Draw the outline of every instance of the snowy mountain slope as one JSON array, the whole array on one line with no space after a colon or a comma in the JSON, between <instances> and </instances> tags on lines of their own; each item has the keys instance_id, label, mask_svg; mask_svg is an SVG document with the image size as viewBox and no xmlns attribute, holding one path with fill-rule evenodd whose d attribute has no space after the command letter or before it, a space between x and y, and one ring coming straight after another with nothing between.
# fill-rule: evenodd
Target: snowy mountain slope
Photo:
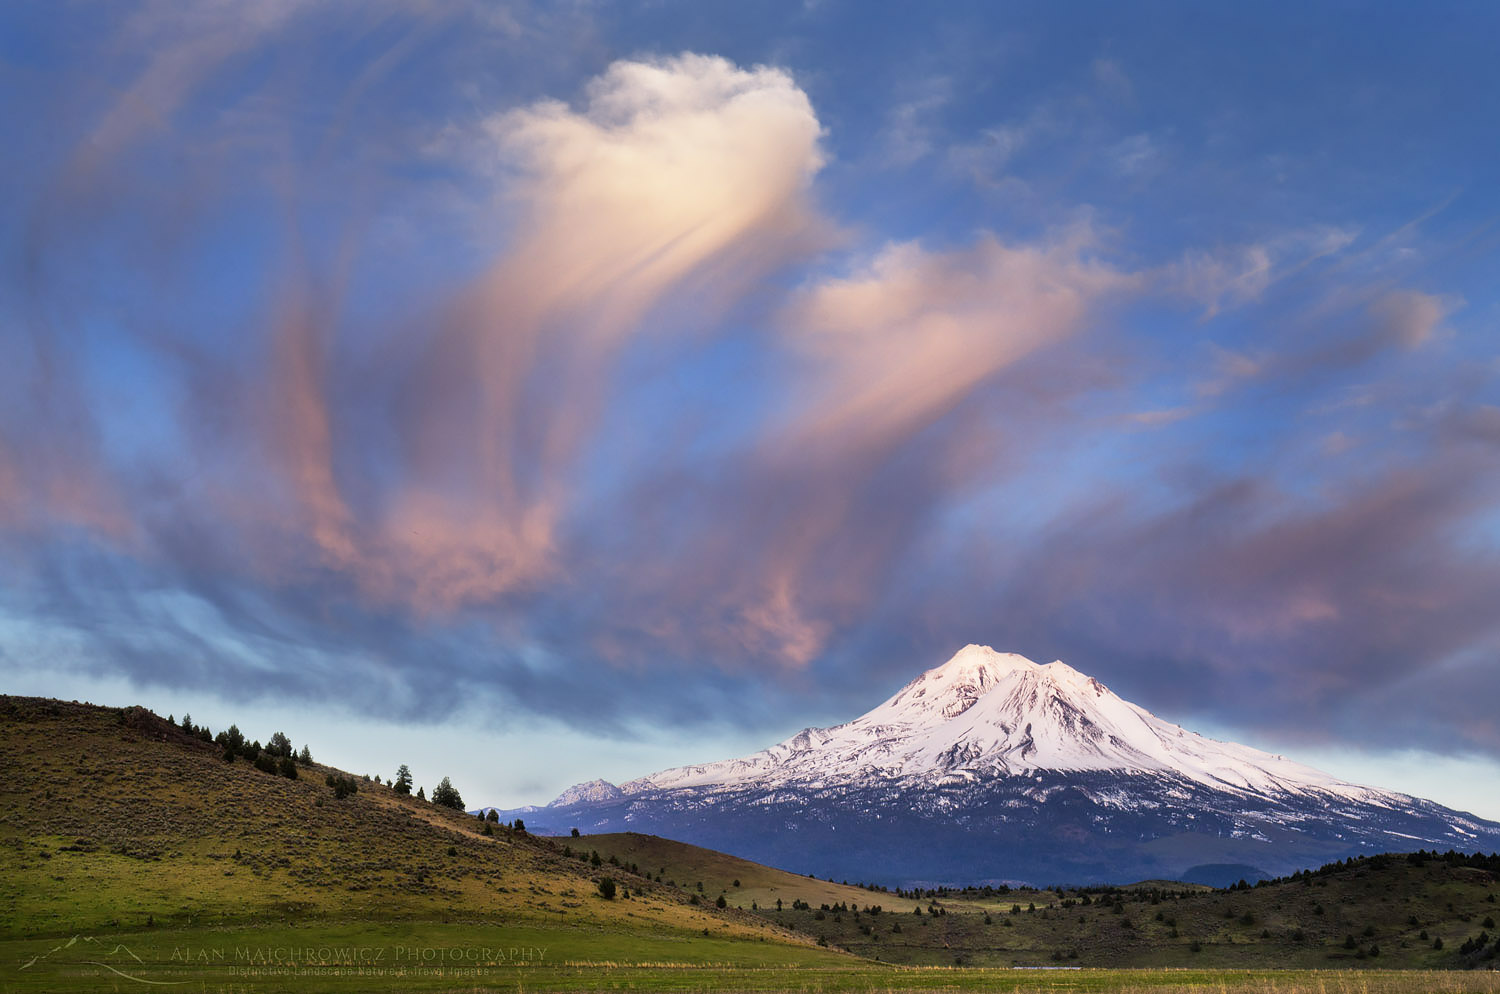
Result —
<instances>
[{"instance_id":1,"label":"snowy mountain slope","mask_svg":"<svg viewBox=\"0 0 1500 994\"><path fill-rule=\"evenodd\" d=\"M1352 784L1276 755L1194 734L1118 697L1101 684L1059 661L1044 665L972 644L855 720L828 728L810 728L752 756L662 771L615 787L604 780L575 786L547 806L523 813L533 832L636 830L668 836L801 872L886 883L1020 881L1045 884L1177 877L1199 863L1246 863L1277 875L1354 854L1423 848L1500 850L1500 826L1411 796Z\"/></svg>"},{"instance_id":2,"label":"snowy mountain slope","mask_svg":"<svg viewBox=\"0 0 1500 994\"><path fill-rule=\"evenodd\" d=\"M1021 656L970 644L942 665L922 674L878 707L848 723L830 728L810 728L768 749L745 758L665 771L620 785L626 795L650 789L754 783L769 788L795 783L894 778L941 779L954 775L1000 777L1039 770L1062 771L1107 770L1174 773L1207 786L1229 790L1294 792L1314 789L1362 800L1376 800L1383 793L1351 784L1301 764L1242 745L1220 742L1192 733L1118 697L1097 681L1058 661L1041 666Z\"/></svg>"}]
</instances>

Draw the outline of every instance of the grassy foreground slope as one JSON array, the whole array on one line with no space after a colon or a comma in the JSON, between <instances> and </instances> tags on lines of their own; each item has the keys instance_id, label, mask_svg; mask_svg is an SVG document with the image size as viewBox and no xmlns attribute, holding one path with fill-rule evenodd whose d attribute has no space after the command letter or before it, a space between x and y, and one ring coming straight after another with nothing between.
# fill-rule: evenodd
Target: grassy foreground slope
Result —
<instances>
[{"instance_id":1,"label":"grassy foreground slope","mask_svg":"<svg viewBox=\"0 0 1500 994\"><path fill-rule=\"evenodd\" d=\"M117 708L0 696L0 984L19 983L78 951L42 958L20 977L18 965L75 935L135 938L129 949L202 946L193 936L235 937L239 947L258 929L300 946L326 946L329 936L377 935L414 948L442 941L479 949L546 948L543 962L735 962L777 965L837 964L849 958L747 913L693 905L686 893L611 868L603 873L549 842L496 826L487 837L481 821L363 780L352 796L339 798L325 782L328 767L303 766L295 780L222 759L222 751L141 708ZM601 898L597 884L607 874L620 882L615 900Z\"/></svg>"}]
</instances>

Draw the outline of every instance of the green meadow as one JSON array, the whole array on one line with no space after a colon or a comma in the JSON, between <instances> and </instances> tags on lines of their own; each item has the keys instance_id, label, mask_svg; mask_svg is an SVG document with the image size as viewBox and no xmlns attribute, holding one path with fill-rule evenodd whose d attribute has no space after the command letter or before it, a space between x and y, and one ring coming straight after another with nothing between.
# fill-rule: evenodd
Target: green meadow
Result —
<instances>
[{"instance_id":1,"label":"green meadow","mask_svg":"<svg viewBox=\"0 0 1500 994\"><path fill-rule=\"evenodd\" d=\"M6 968L0 990L20 992L122 991L158 988L209 992L480 991L844 992L963 991L1259 992L1263 994L1422 994L1500 991L1500 974L1485 971L1155 969L1024 970L987 968L882 966L823 951L677 934L505 925L346 922L266 927L176 928L57 940L9 940L0 944Z\"/></svg>"}]
</instances>

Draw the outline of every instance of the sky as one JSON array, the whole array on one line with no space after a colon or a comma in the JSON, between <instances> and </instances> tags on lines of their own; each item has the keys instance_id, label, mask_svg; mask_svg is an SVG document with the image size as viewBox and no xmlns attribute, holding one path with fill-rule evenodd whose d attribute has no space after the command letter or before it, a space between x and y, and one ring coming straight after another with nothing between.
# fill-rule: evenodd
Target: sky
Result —
<instances>
[{"instance_id":1,"label":"sky","mask_svg":"<svg viewBox=\"0 0 1500 994\"><path fill-rule=\"evenodd\" d=\"M471 805L543 803L571 784L748 753L810 726L848 721L969 642L1071 664L1164 718L1497 819L1500 812L1500 220L1499 9L1490 4L876 3L157 2L9 4L0 18L0 683L3 691L147 707L265 738L278 729L340 767L387 776L407 761L422 784L450 775Z\"/></svg>"}]
</instances>

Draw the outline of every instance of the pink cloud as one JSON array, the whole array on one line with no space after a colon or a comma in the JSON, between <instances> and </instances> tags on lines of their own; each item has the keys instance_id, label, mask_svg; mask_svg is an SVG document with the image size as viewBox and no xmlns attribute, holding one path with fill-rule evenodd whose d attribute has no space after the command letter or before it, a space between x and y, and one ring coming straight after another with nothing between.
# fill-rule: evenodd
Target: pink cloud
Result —
<instances>
[{"instance_id":1,"label":"pink cloud","mask_svg":"<svg viewBox=\"0 0 1500 994\"><path fill-rule=\"evenodd\" d=\"M471 288L438 319L438 330L423 342L402 410L403 478L381 501L377 519L360 528L340 495L318 347L293 326L278 346L278 446L283 471L298 494L312 539L328 564L351 571L365 592L432 610L449 609L525 588L557 573L557 530L573 504L570 477L597 429L620 351L641 336L696 333L773 271L829 243L831 228L808 201L810 182L823 163L820 125L806 96L781 69L736 67L723 59L688 55L652 62L618 62L590 85L580 109L550 100L485 120L512 229L508 246ZM692 322L670 316L691 300Z\"/></svg>"},{"instance_id":2,"label":"pink cloud","mask_svg":"<svg viewBox=\"0 0 1500 994\"><path fill-rule=\"evenodd\" d=\"M1378 324L1377 334L1382 338L1410 349L1416 349L1430 342L1441 330L1442 321L1454 307L1453 303L1436 296L1412 290L1395 290L1382 295L1369 306L1368 311Z\"/></svg>"},{"instance_id":3,"label":"pink cloud","mask_svg":"<svg viewBox=\"0 0 1500 994\"><path fill-rule=\"evenodd\" d=\"M1134 286L1134 278L1087 256L1092 237L1083 230L1046 245L1014 246L985 234L968 248L936 253L911 243L889 246L853 276L823 280L805 289L784 318L789 344L805 357L809 371L808 398L784 444L823 446L888 444L931 422L996 373L1035 352L1077 333L1101 298Z\"/></svg>"}]
</instances>

